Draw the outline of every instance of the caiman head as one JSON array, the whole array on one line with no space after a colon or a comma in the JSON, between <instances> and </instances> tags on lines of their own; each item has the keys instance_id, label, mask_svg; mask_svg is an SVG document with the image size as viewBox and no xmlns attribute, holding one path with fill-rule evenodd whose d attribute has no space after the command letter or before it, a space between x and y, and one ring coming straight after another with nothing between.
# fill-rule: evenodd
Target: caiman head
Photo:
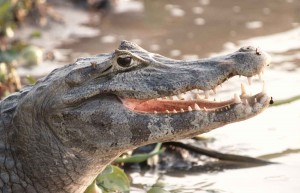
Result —
<instances>
[{"instance_id":1,"label":"caiman head","mask_svg":"<svg viewBox=\"0 0 300 193\"><path fill-rule=\"evenodd\" d=\"M75 163L74 159L84 160L80 166L87 168L82 175L92 172L90 180L107 164L122 152L145 144L180 139L194 136L227 124L247 119L260 113L268 106L270 98L264 91L251 95L247 94L242 86L241 93L232 94L232 100L214 101L210 95L224 82L234 76L247 76L250 82L252 76L260 75L270 62L270 56L264 52L252 47L244 47L231 54L206 59L187 61L170 59L155 53L151 53L128 41L122 41L119 47L112 53L99 55L92 57L78 59L75 63L54 71L45 78L36 83L19 104L14 120L18 133L14 136L15 143L21 154L23 149L34 147L36 142L42 144L36 151L43 151L43 154L47 154L47 149L56 148L60 152L62 159L67 160L64 164L68 166L68 159ZM31 159L28 155L21 159Z\"/></svg>"}]
</instances>

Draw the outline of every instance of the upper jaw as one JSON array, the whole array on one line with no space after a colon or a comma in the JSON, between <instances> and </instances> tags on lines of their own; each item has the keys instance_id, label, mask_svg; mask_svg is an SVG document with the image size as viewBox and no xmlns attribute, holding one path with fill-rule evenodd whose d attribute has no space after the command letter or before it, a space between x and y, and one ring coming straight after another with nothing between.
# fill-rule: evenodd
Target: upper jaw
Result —
<instances>
[{"instance_id":1,"label":"upper jaw","mask_svg":"<svg viewBox=\"0 0 300 193\"><path fill-rule=\"evenodd\" d=\"M265 68L270 64L271 60L270 56L265 52L253 47L247 46L249 47L244 47L233 53L227 55L203 59L191 61L174 60L151 54L150 53L148 58L144 56L146 60L150 60L153 65L149 66L145 71L150 74L150 77L145 77L147 81L141 80L136 80L135 88L134 90L138 92L138 95L133 94L126 96L126 92L123 92L123 96L128 98L146 99L157 98L167 96L171 96L195 89L199 89L205 91L214 90L219 85L226 81L230 78L237 75L247 77L249 82L251 82L252 77L256 75L262 77ZM143 94L145 86L146 85L148 89L144 95ZM149 84L150 81L156 84Z\"/></svg>"},{"instance_id":2,"label":"upper jaw","mask_svg":"<svg viewBox=\"0 0 300 193\"><path fill-rule=\"evenodd\" d=\"M218 111L224 109L229 109L230 105L242 103L249 106L249 101L252 101L254 106L255 103L259 103L259 98L268 98L268 97L265 91L265 84L263 81L261 92L254 96L248 95L245 90L244 85L241 85L241 94L236 93L232 94L232 99L226 101L218 102L210 100L207 100L210 94L208 93L216 93L217 87L234 75L246 76L249 84L252 84L252 76L257 75L262 79L264 68L271 63L270 56L266 53L252 47L245 47L232 54L227 55L223 57L219 57L210 59L206 59L199 61L186 62L180 61L171 61L176 65L181 62L187 65L182 67L191 71L191 74L196 74L199 68L198 77L192 76L193 81L186 81L190 84L185 86L183 81L182 87L162 92L159 96L155 95L153 98L139 99L132 97L123 96L121 99L124 105L133 111L147 113L175 113L191 111ZM180 66L174 69L175 71L182 68ZM199 96L199 90L204 94Z\"/></svg>"}]
</instances>

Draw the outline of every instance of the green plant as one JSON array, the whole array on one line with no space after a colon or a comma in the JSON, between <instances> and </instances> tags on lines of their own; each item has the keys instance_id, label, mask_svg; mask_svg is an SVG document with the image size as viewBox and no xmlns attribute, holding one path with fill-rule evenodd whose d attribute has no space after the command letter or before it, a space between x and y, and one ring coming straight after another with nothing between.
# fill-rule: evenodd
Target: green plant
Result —
<instances>
[{"instance_id":1,"label":"green plant","mask_svg":"<svg viewBox=\"0 0 300 193\"><path fill-rule=\"evenodd\" d=\"M130 188L130 182L126 174L123 170L116 166L110 165L108 165L97 177L89 187L88 187L84 193L99 193L120 192L129 192Z\"/></svg>"},{"instance_id":2,"label":"green plant","mask_svg":"<svg viewBox=\"0 0 300 193\"><path fill-rule=\"evenodd\" d=\"M113 161L116 163L137 163L146 161L147 159L156 155L157 155L161 154L164 150L164 148L161 148L162 143L157 143L155 147L151 152L147 153L137 154L126 157L120 157Z\"/></svg>"}]
</instances>

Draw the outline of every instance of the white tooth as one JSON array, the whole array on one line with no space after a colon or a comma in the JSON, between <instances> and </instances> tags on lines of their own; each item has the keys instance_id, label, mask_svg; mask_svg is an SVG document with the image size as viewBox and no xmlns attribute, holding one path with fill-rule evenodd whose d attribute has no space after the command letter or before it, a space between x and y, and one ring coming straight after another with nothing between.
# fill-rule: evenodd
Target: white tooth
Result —
<instances>
[{"instance_id":1,"label":"white tooth","mask_svg":"<svg viewBox=\"0 0 300 193\"><path fill-rule=\"evenodd\" d=\"M219 86L222 88L222 82Z\"/></svg>"},{"instance_id":2,"label":"white tooth","mask_svg":"<svg viewBox=\"0 0 300 193\"><path fill-rule=\"evenodd\" d=\"M189 105L188 107L188 111L192 111L193 110Z\"/></svg>"},{"instance_id":3,"label":"white tooth","mask_svg":"<svg viewBox=\"0 0 300 193\"><path fill-rule=\"evenodd\" d=\"M196 99L199 100L201 99L201 96L198 94L196 94Z\"/></svg>"},{"instance_id":4,"label":"white tooth","mask_svg":"<svg viewBox=\"0 0 300 193\"><path fill-rule=\"evenodd\" d=\"M155 100L162 100L162 98L158 98Z\"/></svg>"},{"instance_id":5,"label":"white tooth","mask_svg":"<svg viewBox=\"0 0 300 193\"><path fill-rule=\"evenodd\" d=\"M242 82L241 87L241 95L247 95L246 89L244 84Z\"/></svg>"},{"instance_id":6,"label":"white tooth","mask_svg":"<svg viewBox=\"0 0 300 193\"><path fill-rule=\"evenodd\" d=\"M213 90L214 94L217 94L217 88L216 86Z\"/></svg>"},{"instance_id":7,"label":"white tooth","mask_svg":"<svg viewBox=\"0 0 300 193\"><path fill-rule=\"evenodd\" d=\"M180 99L184 99L184 94L183 95L182 93L176 96Z\"/></svg>"},{"instance_id":8,"label":"white tooth","mask_svg":"<svg viewBox=\"0 0 300 193\"><path fill-rule=\"evenodd\" d=\"M168 100L168 97L163 97L164 100Z\"/></svg>"},{"instance_id":9,"label":"white tooth","mask_svg":"<svg viewBox=\"0 0 300 193\"><path fill-rule=\"evenodd\" d=\"M249 104L248 99L245 99L245 104L248 105Z\"/></svg>"},{"instance_id":10,"label":"white tooth","mask_svg":"<svg viewBox=\"0 0 300 193\"><path fill-rule=\"evenodd\" d=\"M180 99L176 96L172 96L171 99L174 100L178 100Z\"/></svg>"},{"instance_id":11,"label":"white tooth","mask_svg":"<svg viewBox=\"0 0 300 193\"><path fill-rule=\"evenodd\" d=\"M168 110L166 110L166 113L170 113L170 111Z\"/></svg>"},{"instance_id":12,"label":"white tooth","mask_svg":"<svg viewBox=\"0 0 300 193\"><path fill-rule=\"evenodd\" d=\"M270 55L267 55L267 57L266 64L269 65L270 65L270 64L272 60Z\"/></svg>"},{"instance_id":13,"label":"white tooth","mask_svg":"<svg viewBox=\"0 0 300 193\"><path fill-rule=\"evenodd\" d=\"M193 96L191 95L189 98L189 100L194 100Z\"/></svg>"},{"instance_id":14,"label":"white tooth","mask_svg":"<svg viewBox=\"0 0 300 193\"><path fill-rule=\"evenodd\" d=\"M198 91L198 89L193 89L193 91L192 89L193 93L197 93Z\"/></svg>"},{"instance_id":15,"label":"white tooth","mask_svg":"<svg viewBox=\"0 0 300 193\"><path fill-rule=\"evenodd\" d=\"M237 96L239 95L235 93L234 95L234 99L235 103L241 103L241 100L239 96Z\"/></svg>"},{"instance_id":16,"label":"white tooth","mask_svg":"<svg viewBox=\"0 0 300 193\"><path fill-rule=\"evenodd\" d=\"M200 111L201 110L199 106L195 103L194 106L195 110Z\"/></svg>"},{"instance_id":17,"label":"white tooth","mask_svg":"<svg viewBox=\"0 0 300 193\"><path fill-rule=\"evenodd\" d=\"M174 108L173 113L177 113L177 112Z\"/></svg>"},{"instance_id":18,"label":"white tooth","mask_svg":"<svg viewBox=\"0 0 300 193\"><path fill-rule=\"evenodd\" d=\"M207 89L205 92L204 90L205 98L206 99L210 98L209 97L209 91Z\"/></svg>"},{"instance_id":19,"label":"white tooth","mask_svg":"<svg viewBox=\"0 0 300 193\"><path fill-rule=\"evenodd\" d=\"M266 88L265 81L263 81L262 93L266 93Z\"/></svg>"},{"instance_id":20,"label":"white tooth","mask_svg":"<svg viewBox=\"0 0 300 193\"><path fill-rule=\"evenodd\" d=\"M207 111L206 107L203 107L204 111Z\"/></svg>"},{"instance_id":21,"label":"white tooth","mask_svg":"<svg viewBox=\"0 0 300 193\"><path fill-rule=\"evenodd\" d=\"M157 111L154 111L154 114L157 114Z\"/></svg>"},{"instance_id":22,"label":"white tooth","mask_svg":"<svg viewBox=\"0 0 300 193\"><path fill-rule=\"evenodd\" d=\"M187 92L186 97L185 99L188 100L193 100L192 95L192 93Z\"/></svg>"},{"instance_id":23,"label":"white tooth","mask_svg":"<svg viewBox=\"0 0 300 193\"><path fill-rule=\"evenodd\" d=\"M259 80L262 81L263 81L264 77L263 79L263 75L262 72L258 74Z\"/></svg>"},{"instance_id":24,"label":"white tooth","mask_svg":"<svg viewBox=\"0 0 300 193\"><path fill-rule=\"evenodd\" d=\"M181 107L180 112L184 112L184 109L182 108Z\"/></svg>"},{"instance_id":25,"label":"white tooth","mask_svg":"<svg viewBox=\"0 0 300 193\"><path fill-rule=\"evenodd\" d=\"M254 98L254 102L257 103L257 98Z\"/></svg>"},{"instance_id":26,"label":"white tooth","mask_svg":"<svg viewBox=\"0 0 300 193\"><path fill-rule=\"evenodd\" d=\"M252 83L252 77L247 77L248 83L250 86Z\"/></svg>"}]
</instances>

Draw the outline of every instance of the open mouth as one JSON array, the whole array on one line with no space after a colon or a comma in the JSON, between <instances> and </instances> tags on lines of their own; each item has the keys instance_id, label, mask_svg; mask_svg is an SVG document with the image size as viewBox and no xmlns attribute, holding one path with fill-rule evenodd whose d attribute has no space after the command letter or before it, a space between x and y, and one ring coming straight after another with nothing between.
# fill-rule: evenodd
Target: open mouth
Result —
<instances>
[{"instance_id":1,"label":"open mouth","mask_svg":"<svg viewBox=\"0 0 300 193\"><path fill-rule=\"evenodd\" d=\"M131 110L136 112L147 113L155 113L153 114L162 113L166 114L175 113L181 113L193 111L215 111L215 112L228 110L236 104L242 103L246 105L252 106L257 103L265 103L266 96L265 83L262 79L262 73L258 74L261 91L256 94L252 95L247 93L245 84L241 82L240 90L239 94L235 93L231 94L231 99L223 100L218 98L218 90L222 90L222 85L217 85L214 90L209 90L205 91L197 89L190 90L176 95L170 96L166 96L158 98L143 100L128 98L123 98L122 101L124 106ZM252 84L252 77L247 77L249 86L253 85Z\"/></svg>"}]
</instances>

